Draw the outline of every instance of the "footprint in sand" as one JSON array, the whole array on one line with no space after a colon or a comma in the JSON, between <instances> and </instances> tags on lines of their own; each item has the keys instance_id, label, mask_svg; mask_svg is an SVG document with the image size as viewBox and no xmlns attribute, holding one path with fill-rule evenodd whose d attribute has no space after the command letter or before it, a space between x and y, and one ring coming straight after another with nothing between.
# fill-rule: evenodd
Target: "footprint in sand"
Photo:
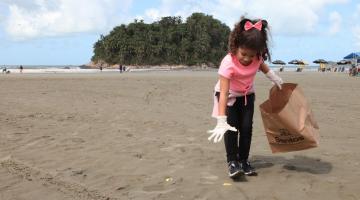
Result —
<instances>
[{"instance_id":1,"label":"footprint in sand","mask_svg":"<svg viewBox=\"0 0 360 200\"><path fill-rule=\"evenodd\" d=\"M143 187L143 190L149 192L163 191L165 189L163 185L151 185Z\"/></svg>"},{"instance_id":2,"label":"footprint in sand","mask_svg":"<svg viewBox=\"0 0 360 200\"><path fill-rule=\"evenodd\" d=\"M28 134L28 132L15 132L12 134L17 135L21 135Z\"/></svg>"},{"instance_id":3,"label":"footprint in sand","mask_svg":"<svg viewBox=\"0 0 360 200\"><path fill-rule=\"evenodd\" d=\"M186 145L182 144L174 144L176 145L172 145L167 147L163 147L160 149L161 151L170 152L175 151L179 153L184 153L188 150L186 150Z\"/></svg>"},{"instance_id":4,"label":"footprint in sand","mask_svg":"<svg viewBox=\"0 0 360 200\"><path fill-rule=\"evenodd\" d=\"M268 168L274 166L274 163L262 160L255 159L255 160L252 161L252 162L254 166L254 167L259 168Z\"/></svg>"},{"instance_id":5,"label":"footprint in sand","mask_svg":"<svg viewBox=\"0 0 360 200\"><path fill-rule=\"evenodd\" d=\"M216 184L214 183L218 180L218 176L216 176L212 174L211 174L208 172L203 172L202 174L201 172L200 183L201 184L207 185L214 184Z\"/></svg>"},{"instance_id":6,"label":"footprint in sand","mask_svg":"<svg viewBox=\"0 0 360 200\"><path fill-rule=\"evenodd\" d=\"M167 189L164 185L160 184L162 185L151 185L143 187L143 192L150 193L161 194L165 194L173 191L177 188L169 188Z\"/></svg>"},{"instance_id":7,"label":"footprint in sand","mask_svg":"<svg viewBox=\"0 0 360 200\"><path fill-rule=\"evenodd\" d=\"M75 138L67 138L63 140L62 139L62 143L65 143L70 142L76 144L85 143L85 140L81 138L77 137L73 137Z\"/></svg>"}]
</instances>

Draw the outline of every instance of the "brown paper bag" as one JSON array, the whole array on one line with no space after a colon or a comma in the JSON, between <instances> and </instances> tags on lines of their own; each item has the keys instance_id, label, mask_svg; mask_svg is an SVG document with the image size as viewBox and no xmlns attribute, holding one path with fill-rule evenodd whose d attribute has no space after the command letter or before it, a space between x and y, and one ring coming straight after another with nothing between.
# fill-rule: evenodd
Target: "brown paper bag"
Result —
<instances>
[{"instance_id":1,"label":"brown paper bag","mask_svg":"<svg viewBox=\"0 0 360 200\"><path fill-rule=\"evenodd\" d=\"M318 146L319 142L319 127L315 119L308 103L302 91L297 84L289 83L284 83L282 86L282 90L280 90L274 86L270 91L269 99L264 102L260 105L260 110L265 130L271 149L273 153L282 152L286 152L302 150Z\"/></svg>"}]
</instances>

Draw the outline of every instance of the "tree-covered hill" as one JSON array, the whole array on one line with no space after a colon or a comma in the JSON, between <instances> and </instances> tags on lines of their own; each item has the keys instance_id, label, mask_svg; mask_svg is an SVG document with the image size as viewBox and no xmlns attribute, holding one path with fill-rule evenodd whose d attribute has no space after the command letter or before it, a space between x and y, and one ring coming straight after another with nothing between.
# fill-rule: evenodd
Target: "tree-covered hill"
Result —
<instances>
[{"instance_id":1,"label":"tree-covered hill","mask_svg":"<svg viewBox=\"0 0 360 200\"><path fill-rule=\"evenodd\" d=\"M142 65L160 65L164 64L171 65L198 65L205 64L209 66L217 66L226 53L228 37L230 30L228 26L211 16L200 13L194 13L183 22L181 17L164 17L159 21L147 24L142 21L135 20L134 22L127 25L123 24L114 28L109 34L105 36L101 35L100 39L94 44L94 54L91 61L95 62L104 61L109 64Z\"/></svg>"}]
</instances>

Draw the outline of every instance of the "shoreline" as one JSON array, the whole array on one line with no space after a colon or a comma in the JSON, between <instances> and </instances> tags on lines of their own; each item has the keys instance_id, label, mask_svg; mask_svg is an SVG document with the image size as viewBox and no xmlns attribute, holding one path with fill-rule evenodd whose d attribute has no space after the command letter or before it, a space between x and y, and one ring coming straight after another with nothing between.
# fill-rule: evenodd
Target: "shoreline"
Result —
<instances>
[{"instance_id":1,"label":"shoreline","mask_svg":"<svg viewBox=\"0 0 360 200\"><path fill-rule=\"evenodd\" d=\"M68 69L58 68L52 68L30 69L25 68L22 73L25 74L52 74L61 73L65 74L74 73L83 73L87 74L92 73L120 73L119 69L104 68L101 72L99 69L90 69L72 68ZM121 73L144 72L167 72L188 71L194 71L215 72L219 69L215 68L182 68L162 67L156 67L152 68L129 68ZM286 72L293 72L302 73L306 72L333 73L349 73L349 68L345 68L344 72L336 71L338 72L330 71L322 72L315 68L304 68L303 71L299 72L296 71L297 67L291 68L284 68L284 71L282 72L279 71L279 67L273 67L269 67L276 72L280 74ZM6 69L12 74L20 74L20 69ZM2 74L5 75L4 71Z\"/></svg>"}]
</instances>

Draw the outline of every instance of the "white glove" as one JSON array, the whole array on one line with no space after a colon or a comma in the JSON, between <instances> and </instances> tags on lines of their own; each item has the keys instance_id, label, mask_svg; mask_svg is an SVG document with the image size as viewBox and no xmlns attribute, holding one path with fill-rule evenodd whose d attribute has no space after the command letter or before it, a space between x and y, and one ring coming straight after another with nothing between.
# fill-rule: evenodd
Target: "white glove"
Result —
<instances>
[{"instance_id":1,"label":"white glove","mask_svg":"<svg viewBox=\"0 0 360 200\"><path fill-rule=\"evenodd\" d=\"M211 134L208 138L209 142L210 141L213 139L214 139L214 143L216 143L222 140L223 136L226 132L228 130L237 132L237 129L231 126L227 123L227 116L218 116L217 119L217 123L216 127L212 130L208 130L207 133Z\"/></svg>"},{"instance_id":2,"label":"white glove","mask_svg":"<svg viewBox=\"0 0 360 200\"><path fill-rule=\"evenodd\" d=\"M270 70L264 75L275 84L277 85L277 86L280 90L282 89L281 84L283 84L283 80L277 75L275 73L273 70Z\"/></svg>"}]
</instances>

